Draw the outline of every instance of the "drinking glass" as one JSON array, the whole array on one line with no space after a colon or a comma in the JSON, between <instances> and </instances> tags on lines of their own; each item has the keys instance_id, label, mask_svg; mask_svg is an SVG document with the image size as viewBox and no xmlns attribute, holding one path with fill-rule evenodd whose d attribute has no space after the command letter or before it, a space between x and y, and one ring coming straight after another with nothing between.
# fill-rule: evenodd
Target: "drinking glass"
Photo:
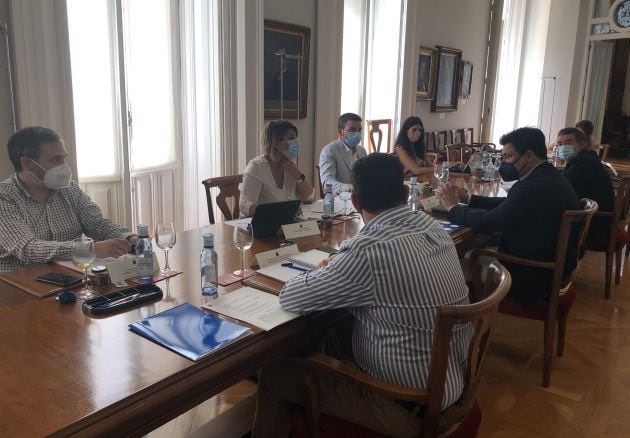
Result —
<instances>
[{"instance_id":1,"label":"drinking glass","mask_svg":"<svg viewBox=\"0 0 630 438\"><path fill-rule=\"evenodd\" d=\"M351 199L352 193L351 191L343 191L338 194L338 195L341 200L344 201L344 208L342 214L348 216L351 212L351 208L348 207L348 203Z\"/></svg>"},{"instance_id":2,"label":"drinking glass","mask_svg":"<svg viewBox=\"0 0 630 438\"><path fill-rule=\"evenodd\" d=\"M83 271L83 280L84 290L79 291L78 298L84 299L91 298L93 294L88 282L88 276L87 271L96 258L95 248L93 239L83 237L72 240L71 257L74 264Z\"/></svg>"},{"instance_id":3,"label":"drinking glass","mask_svg":"<svg viewBox=\"0 0 630 438\"><path fill-rule=\"evenodd\" d=\"M170 268L169 262L168 255L169 250L175 245L176 241L176 233L175 228L173 222L169 223L161 223L156 226L155 233L155 237L156 245L165 252L165 264L164 268L160 271L163 275L167 275L171 274L176 271Z\"/></svg>"},{"instance_id":4,"label":"drinking glass","mask_svg":"<svg viewBox=\"0 0 630 438\"><path fill-rule=\"evenodd\" d=\"M445 170L441 163L436 163L434 166L434 175L437 181L436 189L438 186L439 188L439 184L444 176Z\"/></svg>"},{"instance_id":5,"label":"drinking glass","mask_svg":"<svg viewBox=\"0 0 630 438\"><path fill-rule=\"evenodd\" d=\"M235 246L241 253L241 270L234 271L234 275L241 276L243 278L249 274L250 270L245 268L244 263L244 252L251 248L253 241L253 230L251 224L244 224L238 225L234 228L233 238L233 242Z\"/></svg>"}]
</instances>

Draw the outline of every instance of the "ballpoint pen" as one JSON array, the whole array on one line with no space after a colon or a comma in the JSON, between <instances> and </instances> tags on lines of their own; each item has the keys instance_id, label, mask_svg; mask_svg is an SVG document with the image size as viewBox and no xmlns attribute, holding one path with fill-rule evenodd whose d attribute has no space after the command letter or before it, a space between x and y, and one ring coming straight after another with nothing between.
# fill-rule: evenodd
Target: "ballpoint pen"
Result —
<instances>
[{"instance_id":1,"label":"ballpoint pen","mask_svg":"<svg viewBox=\"0 0 630 438\"><path fill-rule=\"evenodd\" d=\"M104 303L98 306L98 308L108 308L116 306L123 303L135 300L136 298L140 296L140 293L135 293L135 294L125 297L117 299L116 300Z\"/></svg>"},{"instance_id":2,"label":"ballpoint pen","mask_svg":"<svg viewBox=\"0 0 630 438\"><path fill-rule=\"evenodd\" d=\"M297 266L290 262L286 263L282 263L282 265L280 266L286 267L300 271L305 272L309 272L312 270L305 268L304 268Z\"/></svg>"}]
</instances>

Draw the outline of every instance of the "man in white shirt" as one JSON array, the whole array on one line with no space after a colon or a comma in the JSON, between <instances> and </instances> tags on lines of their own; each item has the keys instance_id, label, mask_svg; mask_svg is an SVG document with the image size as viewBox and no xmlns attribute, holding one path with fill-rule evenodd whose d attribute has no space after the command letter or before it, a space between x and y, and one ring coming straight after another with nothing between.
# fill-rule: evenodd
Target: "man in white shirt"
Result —
<instances>
[{"instance_id":1,"label":"man in white shirt","mask_svg":"<svg viewBox=\"0 0 630 438\"><path fill-rule=\"evenodd\" d=\"M69 259L73 240L84 234L95 239L96 256L100 258L120 256L129 251L131 244L130 240L137 239L136 235L104 218L101 211L71 178L71 171L66 162L67 151L59 134L47 128L39 127L27 127L13 134L8 143L8 153L16 173L0 183L0 273L13 271L34 264Z\"/></svg>"},{"instance_id":2,"label":"man in white shirt","mask_svg":"<svg viewBox=\"0 0 630 438\"><path fill-rule=\"evenodd\" d=\"M325 146L321 151L319 164L320 168L320 180L323 187L325 188L327 184L332 184L334 193L352 190L352 178L351 171L354 164L358 159L367 155L366 149L359 145L361 141L362 121L361 117L353 113L345 113L340 116L338 120L338 138Z\"/></svg>"}]
</instances>

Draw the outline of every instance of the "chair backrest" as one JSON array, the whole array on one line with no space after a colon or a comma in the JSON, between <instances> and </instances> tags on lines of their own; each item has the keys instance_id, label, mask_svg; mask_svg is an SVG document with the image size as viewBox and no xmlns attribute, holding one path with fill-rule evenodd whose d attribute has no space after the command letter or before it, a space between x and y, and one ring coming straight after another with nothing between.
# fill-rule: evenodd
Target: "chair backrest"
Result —
<instances>
[{"instance_id":1,"label":"chair backrest","mask_svg":"<svg viewBox=\"0 0 630 438\"><path fill-rule=\"evenodd\" d=\"M474 150L472 147L461 144L451 144L445 146L446 152L446 158L448 162L461 162L466 163L470 158L474 152Z\"/></svg>"},{"instance_id":2,"label":"chair backrest","mask_svg":"<svg viewBox=\"0 0 630 438\"><path fill-rule=\"evenodd\" d=\"M616 241L616 235L619 229L628 224L628 218L630 206L630 175L623 175L621 176L612 178L613 185L615 192L615 199L614 210L612 220L612 224L617 225L611 227L611 232L608 244L614 246Z\"/></svg>"},{"instance_id":3,"label":"chair backrest","mask_svg":"<svg viewBox=\"0 0 630 438\"><path fill-rule=\"evenodd\" d=\"M321 180L321 177L320 168L319 164L316 164L315 168L316 166L317 179L319 182L318 187L319 185L319 194L321 199L325 198L324 197L324 191L323 184Z\"/></svg>"},{"instance_id":4,"label":"chair backrest","mask_svg":"<svg viewBox=\"0 0 630 438\"><path fill-rule=\"evenodd\" d=\"M391 153L391 147L392 119L380 119L378 120L366 120L368 127L368 153L380 152ZM384 142L386 146L386 150L381 150ZM387 128L386 133L383 132L383 127Z\"/></svg>"},{"instance_id":5,"label":"chair backrest","mask_svg":"<svg viewBox=\"0 0 630 438\"><path fill-rule=\"evenodd\" d=\"M495 324L495 318L499 304L505 297L511 286L511 277L506 268L496 261L490 264L486 280L486 288L489 292L484 299L473 304L454 306L440 306L437 311L427 389L429 393L428 400L421 423L423 429L420 436L437 436L453 424L463 420L477 398L477 393L481 382L483 362L489 345L489 340ZM459 401L442 412L442 404L453 327L460 324L470 324L473 332L468 351L468 367L465 376L464 389Z\"/></svg>"},{"instance_id":6,"label":"chair backrest","mask_svg":"<svg viewBox=\"0 0 630 438\"><path fill-rule=\"evenodd\" d=\"M467 128L465 129L464 138L464 143L468 145L472 145L474 140L474 128Z\"/></svg>"},{"instance_id":7,"label":"chair backrest","mask_svg":"<svg viewBox=\"0 0 630 438\"><path fill-rule=\"evenodd\" d=\"M243 178L242 174L237 175L211 178L202 181L206 191L206 195L208 210L208 215L210 224L215 224L215 218L212 204L211 189L216 186L219 190L216 200L217 205L223 214L226 220L231 220L239 217L240 211L239 212L240 191L239 186ZM226 198L234 197L232 212L226 203Z\"/></svg>"},{"instance_id":8,"label":"chair backrest","mask_svg":"<svg viewBox=\"0 0 630 438\"><path fill-rule=\"evenodd\" d=\"M611 163L604 161L601 162L607 172L609 176L613 177L617 177L618 175L618 173Z\"/></svg>"},{"instance_id":9,"label":"chair backrest","mask_svg":"<svg viewBox=\"0 0 630 438\"><path fill-rule=\"evenodd\" d=\"M597 149L599 157L600 157L601 161L607 161L608 154L610 146L610 144L600 144Z\"/></svg>"},{"instance_id":10,"label":"chair backrest","mask_svg":"<svg viewBox=\"0 0 630 438\"><path fill-rule=\"evenodd\" d=\"M452 141L450 141L454 144L465 144L465 131L462 127L462 129L457 129L451 130L451 137Z\"/></svg>"},{"instance_id":11,"label":"chair backrest","mask_svg":"<svg viewBox=\"0 0 630 438\"><path fill-rule=\"evenodd\" d=\"M492 143L472 143L473 148L479 151L484 152L496 152L496 144Z\"/></svg>"},{"instance_id":12,"label":"chair backrest","mask_svg":"<svg viewBox=\"0 0 630 438\"><path fill-rule=\"evenodd\" d=\"M436 152L437 150L436 137L436 132L425 132L425 144L426 152Z\"/></svg>"},{"instance_id":13,"label":"chair backrest","mask_svg":"<svg viewBox=\"0 0 630 438\"><path fill-rule=\"evenodd\" d=\"M447 144L451 143L448 138L448 131L438 131L436 134L436 141L437 151L440 152L444 152L445 148Z\"/></svg>"}]
</instances>

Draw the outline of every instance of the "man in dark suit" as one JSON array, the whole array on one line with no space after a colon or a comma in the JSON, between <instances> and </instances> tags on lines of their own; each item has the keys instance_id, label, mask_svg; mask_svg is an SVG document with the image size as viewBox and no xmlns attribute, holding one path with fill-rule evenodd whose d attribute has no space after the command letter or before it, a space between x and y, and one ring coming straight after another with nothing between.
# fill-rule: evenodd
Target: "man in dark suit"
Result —
<instances>
[{"instance_id":1,"label":"man in dark suit","mask_svg":"<svg viewBox=\"0 0 630 438\"><path fill-rule=\"evenodd\" d=\"M443 186L440 196L443 205L449 210L448 217L451 222L470 226L476 231L488 234L502 231L498 250L517 257L539 260L553 260L563 211L580 209L579 199L568 181L547 161L545 136L539 129L526 127L518 129L503 136L499 141L503 146L503 162L499 171L504 179L518 179L505 198L493 198L470 196L447 185ZM513 299L527 305L539 300L548 298L551 275L550 270L520 266L509 263L504 263L512 276L512 287L509 293ZM564 274L568 275L577 265L577 249L572 238L567 253ZM457 203L466 201L468 205L462 205Z\"/></svg>"},{"instance_id":2,"label":"man in dark suit","mask_svg":"<svg viewBox=\"0 0 630 438\"><path fill-rule=\"evenodd\" d=\"M579 129L570 127L560 130L557 137L556 144L561 156L567 162L563 175L573 187L579 198L587 198L595 200L598 204L598 211L609 212L614 210L615 195L611 179L596 152L588 149L588 140ZM592 220L587 238L587 245L605 245L610 233L610 218L594 216Z\"/></svg>"}]
</instances>

